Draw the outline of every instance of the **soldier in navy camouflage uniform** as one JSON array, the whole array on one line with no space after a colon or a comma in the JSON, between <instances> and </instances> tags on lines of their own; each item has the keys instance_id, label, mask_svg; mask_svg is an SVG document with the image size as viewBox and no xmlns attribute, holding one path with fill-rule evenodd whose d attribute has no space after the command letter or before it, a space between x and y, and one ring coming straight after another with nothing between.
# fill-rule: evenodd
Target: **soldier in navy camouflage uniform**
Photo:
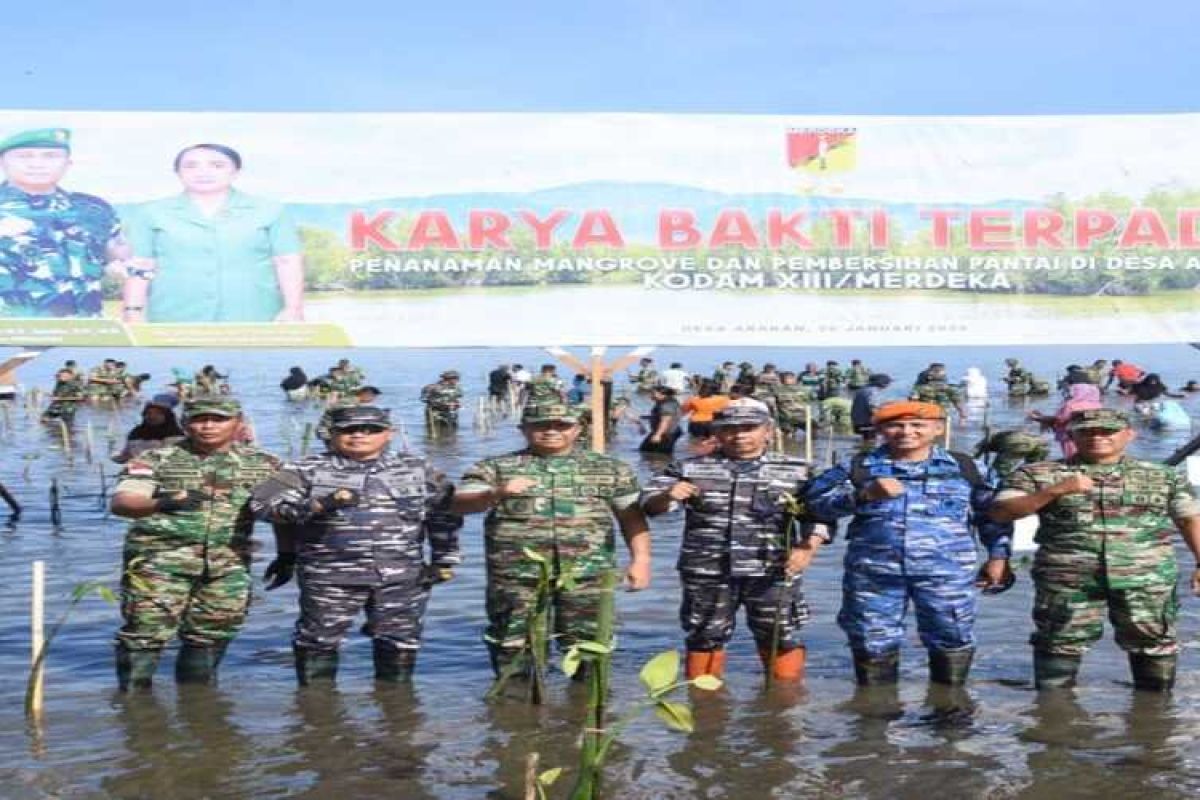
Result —
<instances>
[{"instance_id":1,"label":"soldier in navy camouflage uniform","mask_svg":"<svg viewBox=\"0 0 1200 800\"><path fill-rule=\"evenodd\" d=\"M987 588L997 589L1008 584L1012 525L993 522L987 516L996 486L967 456L948 452L933 444L944 431L945 413L937 404L897 401L881 406L873 418L885 444L833 467L813 480L806 495L809 512L825 520L853 515L847 534L842 608L837 618L853 650L857 680L861 684L896 683L908 601L915 605L919 634L930 655L930 677L936 683L959 685L965 681L974 651L976 560L975 528L989 555L978 581Z\"/></svg>"},{"instance_id":2,"label":"soldier in navy camouflage uniform","mask_svg":"<svg viewBox=\"0 0 1200 800\"><path fill-rule=\"evenodd\" d=\"M733 635L737 607L745 605L748 623L765 666L777 679L798 680L803 676L805 651L799 634L808 616L800 575L830 533L802 512L799 503L810 475L807 464L801 459L768 451L774 432L770 414L755 407L727 407L716 414L712 425L721 449L715 453L670 464L643 492L642 507L652 516L682 504L687 507L678 567L684 589L680 617L685 634L688 678L723 672L726 645Z\"/></svg>"},{"instance_id":3,"label":"soldier in navy camouflage uniform","mask_svg":"<svg viewBox=\"0 0 1200 800\"><path fill-rule=\"evenodd\" d=\"M460 561L457 532L462 519L447 510L453 491L451 485L419 455L387 452L393 429L387 412L374 406L337 407L330 416L330 451L285 466L255 492L251 506L258 516L286 527L277 539L278 557L267 570L271 590L287 582L295 569L299 575L301 613L293 637L297 676L302 685L318 679L332 680L336 676L339 646L360 611L367 610L366 632L373 638L375 673L378 680L393 681L409 678L415 663L431 581L449 578L452 567ZM432 565L427 568L422 551L428 538Z\"/></svg>"},{"instance_id":4,"label":"soldier in navy camouflage uniform","mask_svg":"<svg viewBox=\"0 0 1200 800\"><path fill-rule=\"evenodd\" d=\"M63 190L57 185L70 166L70 132L63 129L23 131L0 142L0 165L7 180L0 187L0 317L95 317L101 314L101 281L107 264L131 256L116 215L108 203L91 195Z\"/></svg>"},{"instance_id":5,"label":"soldier in navy camouflage uniform","mask_svg":"<svg viewBox=\"0 0 1200 800\"><path fill-rule=\"evenodd\" d=\"M488 512L484 525L487 566L487 612L489 623L485 636L497 675L512 661L525 658L527 643L526 621L539 579L539 567L523 551L532 550L552 565L554 579L569 573L575 585L570 591L556 588L551 599L554 619L553 630L562 648L581 640L594 640L604 578L617 567L612 521L616 519L631 556L625 579L630 589L643 589L650 580L650 534L638 504L639 486L634 471L625 463L603 454L573 449L581 431L575 411L563 403L528 404L523 411L521 429L528 446L522 450L483 460L465 472L452 508L463 513Z\"/></svg>"},{"instance_id":6,"label":"soldier in navy camouflage uniform","mask_svg":"<svg viewBox=\"0 0 1200 800\"><path fill-rule=\"evenodd\" d=\"M244 621L250 598L250 549L254 520L249 508L251 490L278 469L279 461L265 452L237 442L243 423L239 403L229 397L187 401L182 412L187 438L183 443L143 452L127 462L116 486L111 507L114 514L132 519L125 542L122 611L124 624L117 636L117 668L120 687L148 688L163 648L177 632L183 643L176 664L176 678L182 682L214 682L219 661Z\"/></svg>"}]
</instances>

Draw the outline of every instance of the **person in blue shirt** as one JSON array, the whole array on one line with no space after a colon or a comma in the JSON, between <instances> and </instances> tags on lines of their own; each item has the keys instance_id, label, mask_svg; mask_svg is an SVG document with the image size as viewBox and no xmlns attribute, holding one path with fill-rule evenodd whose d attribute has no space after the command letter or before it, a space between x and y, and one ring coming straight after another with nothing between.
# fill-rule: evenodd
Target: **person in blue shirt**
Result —
<instances>
[{"instance_id":1,"label":"person in blue shirt","mask_svg":"<svg viewBox=\"0 0 1200 800\"><path fill-rule=\"evenodd\" d=\"M986 515L995 495L996 485L968 456L947 451L935 444L944 433L945 411L935 403L903 401L881 405L873 419L884 444L835 466L813 480L806 493L807 510L813 517L829 521L849 515L842 607L837 619L852 648L857 682L861 685L896 683L907 608L914 605L920 638L928 651L931 681L952 686L965 683L975 648L976 585L994 592L1010 586L1011 524L994 522ZM976 531L989 558L976 577Z\"/></svg>"}]
</instances>

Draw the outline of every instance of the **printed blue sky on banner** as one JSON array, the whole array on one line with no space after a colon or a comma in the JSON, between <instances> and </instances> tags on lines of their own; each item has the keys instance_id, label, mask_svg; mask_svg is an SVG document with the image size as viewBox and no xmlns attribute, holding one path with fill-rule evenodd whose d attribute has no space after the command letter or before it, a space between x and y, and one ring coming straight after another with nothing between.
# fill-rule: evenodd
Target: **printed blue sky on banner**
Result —
<instances>
[{"instance_id":1,"label":"printed blue sky on banner","mask_svg":"<svg viewBox=\"0 0 1200 800\"><path fill-rule=\"evenodd\" d=\"M1008 0L1004 2L863 0L843 4L773 0L769 2L600 0L519 2L397 3L386 0L334 3L323 0L215 0L186 6L154 0L75 0L50 8L27 9L34 27L16 26L10 10L0 66L7 108L282 110L486 110L543 111L609 110L750 113L956 114L1157 113L1200 109L1194 75L1200 73L1200 53L1194 45L1195 0L1144 0L1136 5L1115 0Z\"/></svg>"}]
</instances>

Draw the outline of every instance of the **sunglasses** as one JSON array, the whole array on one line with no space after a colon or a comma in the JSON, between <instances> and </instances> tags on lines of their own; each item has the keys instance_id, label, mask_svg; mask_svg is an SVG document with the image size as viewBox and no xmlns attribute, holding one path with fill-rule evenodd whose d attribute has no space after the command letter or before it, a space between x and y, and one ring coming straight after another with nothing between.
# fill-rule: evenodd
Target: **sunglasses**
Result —
<instances>
[{"instance_id":1,"label":"sunglasses","mask_svg":"<svg viewBox=\"0 0 1200 800\"><path fill-rule=\"evenodd\" d=\"M353 426L338 428L335 432L340 435L353 435L357 434L374 435L382 433L389 429L373 425L355 425Z\"/></svg>"}]
</instances>

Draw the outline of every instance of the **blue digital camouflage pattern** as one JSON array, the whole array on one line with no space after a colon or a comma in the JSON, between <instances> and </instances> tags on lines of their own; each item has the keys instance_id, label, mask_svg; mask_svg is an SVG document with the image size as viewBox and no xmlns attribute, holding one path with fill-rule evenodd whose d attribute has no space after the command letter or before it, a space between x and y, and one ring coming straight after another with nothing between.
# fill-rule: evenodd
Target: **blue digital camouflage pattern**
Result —
<instances>
[{"instance_id":1,"label":"blue digital camouflage pattern","mask_svg":"<svg viewBox=\"0 0 1200 800\"><path fill-rule=\"evenodd\" d=\"M862 467L869 479L894 478L901 481L906 491L902 496L881 501L861 501L851 479L852 467L849 458L811 481L807 495L807 510L816 517L831 520L853 514L849 527L843 584L843 605L838 619L853 648L874 655L895 651L902 645L905 615L910 597L917 611L918 630L926 647L935 650L954 650L974 645L976 545L972 530L977 531L990 559L1010 556L1012 525L993 522L985 515L995 497L995 482L989 475L984 484L973 488L951 455L936 446L927 462L894 461L884 446L863 455Z\"/></svg>"},{"instance_id":2,"label":"blue digital camouflage pattern","mask_svg":"<svg viewBox=\"0 0 1200 800\"><path fill-rule=\"evenodd\" d=\"M101 314L101 284L110 244L121 237L121 227L113 208L95 196L58 189L46 195L29 194L10 184L0 184L0 317L95 317Z\"/></svg>"}]
</instances>

